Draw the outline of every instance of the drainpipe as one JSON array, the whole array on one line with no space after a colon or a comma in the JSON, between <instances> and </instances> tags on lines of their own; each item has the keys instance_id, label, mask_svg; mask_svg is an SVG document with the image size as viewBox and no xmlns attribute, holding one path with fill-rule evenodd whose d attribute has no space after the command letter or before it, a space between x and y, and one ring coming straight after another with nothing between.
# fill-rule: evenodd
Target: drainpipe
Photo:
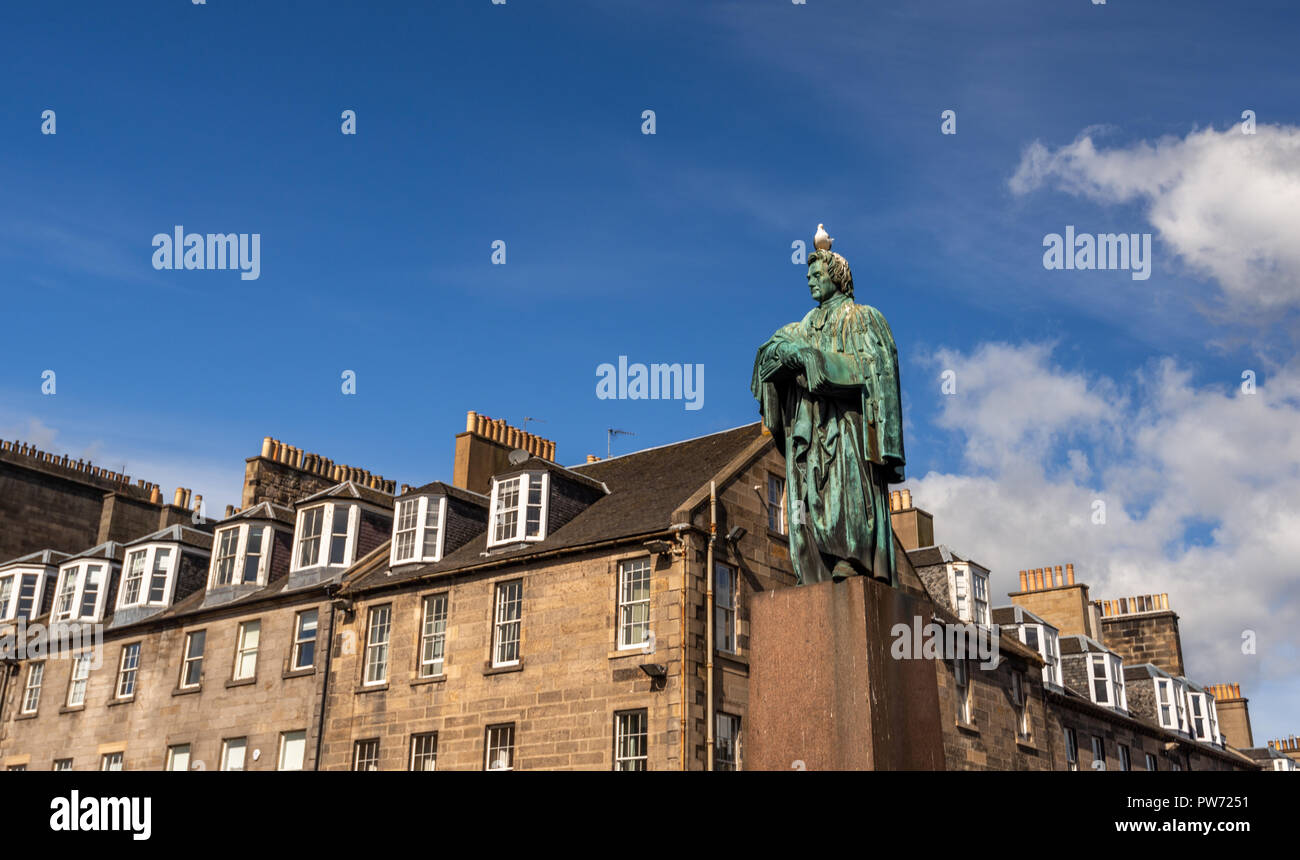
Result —
<instances>
[{"instance_id":1,"label":"drainpipe","mask_svg":"<svg viewBox=\"0 0 1300 860\"><path fill-rule=\"evenodd\" d=\"M716 481L710 481L710 517L708 547L706 560L707 592L706 637L705 647L706 661L706 770L710 771L714 770L715 727L714 722L714 668L713 664L715 600L714 587L714 552L717 530L717 506Z\"/></svg>"},{"instance_id":2,"label":"drainpipe","mask_svg":"<svg viewBox=\"0 0 1300 860\"><path fill-rule=\"evenodd\" d=\"M686 683L686 668L689 652L688 647L686 617L688 578L687 556L689 551L689 544L685 534L679 533L678 538L682 551L680 559L682 582L680 602L680 636L679 643L681 660L679 689L680 699L680 749L679 764L682 771L687 770L686 751L687 714L688 698Z\"/></svg>"},{"instance_id":3,"label":"drainpipe","mask_svg":"<svg viewBox=\"0 0 1300 860\"><path fill-rule=\"evenodd\" d=\"M323 736L326 731L330 674L332 665L332 654L334 647L335 618L338 611L333 604L333 596L338 590L338 585L330 584L325 587L326 608L329 614L329 633L325 640L326 648L326 662L324 668L318 726L314 770L321 771L321 762L320 758L323 744ZM320 632L318 626L318 642Z\"/></svg>"}]
</instances>

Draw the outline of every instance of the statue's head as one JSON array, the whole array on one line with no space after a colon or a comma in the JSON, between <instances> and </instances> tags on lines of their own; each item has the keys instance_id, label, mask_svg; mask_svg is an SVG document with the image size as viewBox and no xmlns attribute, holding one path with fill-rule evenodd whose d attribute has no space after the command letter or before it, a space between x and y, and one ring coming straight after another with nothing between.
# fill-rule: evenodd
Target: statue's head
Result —
<instances>
[{"instance_id":1,"label":"statue's head","mask_svg":"<svg viewBox=\"0 0 1300 860\"><path fill-rule=\"evenodd\" d=\"M839 292L852 299L854 294L851 270L846 259L839 254L831 251L818 249L808 257L807 279L812 297L821 304Z\"/></svg>"}]
</instances>

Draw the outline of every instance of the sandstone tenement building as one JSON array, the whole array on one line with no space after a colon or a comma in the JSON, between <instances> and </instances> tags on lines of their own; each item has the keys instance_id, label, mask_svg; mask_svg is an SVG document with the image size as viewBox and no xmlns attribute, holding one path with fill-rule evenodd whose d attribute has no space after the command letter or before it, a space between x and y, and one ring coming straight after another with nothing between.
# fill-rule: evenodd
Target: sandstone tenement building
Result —
<instances>
[{"instance_id":1,"label":"sandstone tenement building","mask_svg":"<svg viewBox=\"0 0 1300 860\"><path fill-rule=\"evenodd\" d=\"M752 654L750 603L759 592L793 586L783 502L784 463L759 423L571 468L557 463L554 443L472 412L456 441L452 482L397 483L266 438L259 455L246 460L241 507L213 521L183 488L164 506L158 487L80 467L12 442L0 452L0 548L0 633L27 644L38 627L67 647L7 652L0 676L0 762L6 769L339 770L534 769L743 770ZM974 625L1000 646L996 667L953 656L935 662L945 769L1070 770L1293 769L1295 740L1254 748L1245 701L1236 685L1201 686L1186 677L1177 619L1165 595L1093 601L1071 565L1024 570L1008 605L993 606L987 568L935 541L934 520L903 489L891 496L901 587L949 625Z\"/></svg>"}]
</instances>

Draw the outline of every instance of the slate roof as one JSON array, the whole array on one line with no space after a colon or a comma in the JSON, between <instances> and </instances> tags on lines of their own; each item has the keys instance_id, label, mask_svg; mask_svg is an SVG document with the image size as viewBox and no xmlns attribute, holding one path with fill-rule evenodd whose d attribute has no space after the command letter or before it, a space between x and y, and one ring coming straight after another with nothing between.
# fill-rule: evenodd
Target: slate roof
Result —
<instances>
[{"instance_id":1,"label":"slate roof","mask_svg":"<svg viewBox=\"0 0 1300 860\"><path fill-rule=\"evenodd\" d=\"M609 489L607 493L541 541L531 542L517 549L497 550L485 557L487 538L486 531L436 563L402 565L389 573L387 561L353 569L345 589L350 590L412 580L431 574L450 572L505 558L524 558L540 553L666 530L672 526L672 516L676 509L762 435L759 421L737 428L566 469L536 457L510 468L499 475L544 468Z\"/></svg>"},{"instance_id":2,"label":"slate roof","mask_svg":"<svg viewBox=\"0 0 1300 860\"><path fill-rule=\"evenodd\" d=\"M198 529L182 524L174 524L151 534L126 542L124 546L129 547L139 544L165 542L179 543L204 550L210 550L213 543L213 537L210 532Z\"/></svg>"},{"instance_id":3,"label":"slate roof","mask_svg":"<svg viewBox=\"0 0 1300 860\"><path fill-rule=\"evenodd\" d=\"M70 558L70 554L50 549L45 549L0 563L0 570L21 566L37 566L58 565Z\"/></svg>"},{"instance_id":4,"label":"slate roof","mask_svg":"<svg viewBox=\"0 0 1300 860\"><path fill-rule=\"evenodd\" d=\"M327 488L305 498L300 499L295 502L295 507L299 508L315 502L330 498L341 498L356 499L387 508L393 507L394 501L393 495L352 481L346 481Z\"/></svg>"},{"instance_id":5,"label":"slate roof","mask_svg":"<svg viewBox=\"0 0 1300 860\"><path fill-rule=\"evenodd\" d=\"M489 496L480 494L439 481L433 481L420 487L411 489L397 497L401 499L425 495L443 495L459 499L466 502L486 509L491 505Z\"/></svg>"},{"instance_id":6,"label":"slate roof","mask_svg":"<svg viewBox=\"0 0 1300 860\"><path fill-rule=\"evenodd\" d=\"M1021 606L1013 604L1014 605L995 607L991 610L991 619L994 623L1002 625L1025 624L1033 624L1044 625L1057 631L1056 626Z\"/></svg>"}]
</instances>

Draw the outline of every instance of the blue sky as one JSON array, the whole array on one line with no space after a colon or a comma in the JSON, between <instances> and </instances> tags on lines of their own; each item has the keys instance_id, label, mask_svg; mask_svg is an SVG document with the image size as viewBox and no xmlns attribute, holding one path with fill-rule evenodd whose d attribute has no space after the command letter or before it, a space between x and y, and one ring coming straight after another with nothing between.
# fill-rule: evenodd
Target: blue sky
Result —
<instances>
[{"instance_id":1,"label":"blue sky","mask_svg":"<svg viewBox=\"0 0 1300 860\"><path fill-rule=\"evenodd\" d=\"M1117 153L1172 139L1167 164L1187 156L1194 133L1230 130L1247 108L1275 129L1296 126L1295 8L1285 2L926 2L674 2L184 3L9 4L0 16L0 260L7 346L0 362L0 431L168 485L188 485L218 505L237 500L243 465L265 434L409 484L450 477L453 440L469 408L520 424L557 441L563 463L605 452L607 427L636 432L614 443L623 452L755 421L748 385L755 348L810 307L802 268L791 263L791 244L823 222L854 269L857 299L885 312L901 349L910 475L931 491L940 539L995 565L995 593L1012 589L1016 568L1062 562L1065 549L1095 558L1094 597L1121 596L1124 587L1179 595L1183 568L1217 546L1226 565L1245 565L1265 535L1234 534L1218 511L1167 504L1177 459L1127 498L1115 493L1145 472L1144 439L1193 422L1185 403L1238 405L1242 369L1254 370L1262 390L1293 373L1298 289L1288 259L1271 266L1284 298L1257 302L1254 282L1192 252L1196 239L1176 232L1187 183L1139 191L1096 190L1110 175L1095 158L1059 165L1019 191L1009 183L1034 141L1056 154L1083 137ZM1032 527L1010 537L979 530L951 489L981 477L1011 487L1029 459L1037 464L1020 498L1061 486L1102 494L1159 538L1065 540ZM1295 634L1276 627L1273 652L1244 657L1224 643L1278 606L1300 614L1294 571L1254 588L1213 647L1191 648L1213 678L1253 685L1257 739L1296 731ZM1070 223L1081 232L1155 232L1153 274L1045 271L1041 239ZM154 271L151 238L179 223L196 232L261 233L261 278L246 282L232 271ZM704 365L704 409L687 411L681 401L598 401L596 367L619 358ZM1005 386L998 367L1045 374L1048 393L1005 422L940 394L939 373ZM1298 498L1293 439L1268 433L1255 459L1278 458L1270 499ZM1212 622L1217 579L1186 610L1183 624ZM1258 408L1273 417L1295 405L1293 388L1287 395ZM40 134L42 110L57 111L57 135ZM357 135L340 134L342 110L357 111ZM940 134L940 113L957 111L957 135ZM57 395L40 394L44 369L57 371ZM340 373L357 372L357 395L341 394ZM493 241L506 241L507 264L491 265ZM656 111L656 135L641 134L645 109ZM1113 559L1131 551L1135 573ZM975 450L1007 443L997 458Z\"/></svg>"}]
</instances>

